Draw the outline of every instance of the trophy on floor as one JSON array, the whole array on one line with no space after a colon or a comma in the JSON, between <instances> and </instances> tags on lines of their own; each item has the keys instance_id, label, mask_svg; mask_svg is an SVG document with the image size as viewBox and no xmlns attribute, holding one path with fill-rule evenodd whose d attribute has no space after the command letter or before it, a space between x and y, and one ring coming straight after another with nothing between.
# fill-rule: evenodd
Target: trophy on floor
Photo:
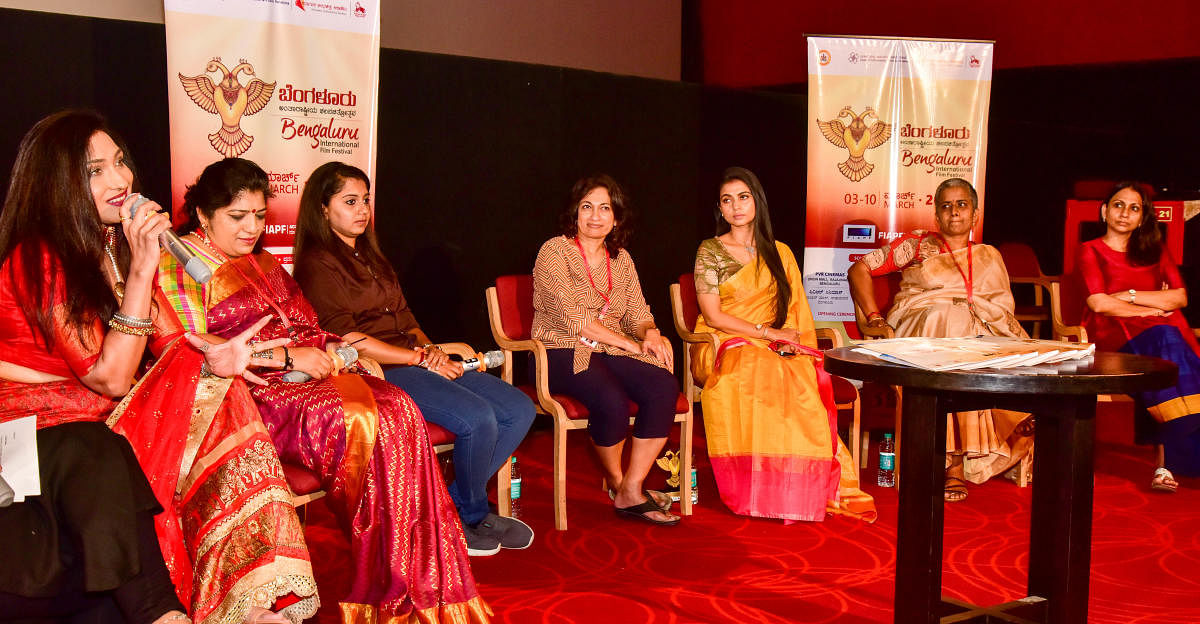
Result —
<instances>
[{"instance_id":1,"label":"trophy on floor","mask_svg":"<svg viewBox=\"0 0 1200 624\"><path fill-rule=\"evenodd\" d=\"M680 479L681 455L676 451L668 450L663 457L656 460L657 466L671 474L665 481L670 488L666 493L670 495L673 501L678 502L680 498L681 483ZM696 479L696 471L693 466L690 473L691 485L691 504L698 504L698 493Z\"/></svg>"}]
</instances>

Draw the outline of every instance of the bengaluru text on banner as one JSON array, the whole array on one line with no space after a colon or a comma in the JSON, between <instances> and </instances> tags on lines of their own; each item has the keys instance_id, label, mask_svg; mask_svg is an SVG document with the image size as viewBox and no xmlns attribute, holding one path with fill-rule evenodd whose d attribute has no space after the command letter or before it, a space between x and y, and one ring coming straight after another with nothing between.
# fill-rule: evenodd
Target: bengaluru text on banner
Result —
<instances>
[{"instance_id":1,"label":"bengaluru text on banner","mask_svg":"<svg viewBox=\"0 0 1200 624\"><path fill-rule=\"evenodd\" d=\"M264 245L289 267L299 201L304 182L316 167L334 159L360 167L375 177L380 21L378 0L221 0L165 0L173 207L180 211L186 189L209 163L231 156L255 160L269 174L275 195L269 205Z\"/></svg>"},{"instance_id":2,"label":"bengaluru text on banner","mask_svg":"<svg viewBox=\"0 0 1200 624\"><path fill-rule=\"evenodd\" d=\"M851 264L868 251L912 229L934 229L933 192L942 180L956 176L974 183L983 204L987 122L993 47L990 42L945 41L875 38L809 37L809 102L807 214L804 271L805 287L816 321L853 321L854 314L845 274ZM977 241L982 229L982 213L972 234Z\"/></svg>"}]
</instances>

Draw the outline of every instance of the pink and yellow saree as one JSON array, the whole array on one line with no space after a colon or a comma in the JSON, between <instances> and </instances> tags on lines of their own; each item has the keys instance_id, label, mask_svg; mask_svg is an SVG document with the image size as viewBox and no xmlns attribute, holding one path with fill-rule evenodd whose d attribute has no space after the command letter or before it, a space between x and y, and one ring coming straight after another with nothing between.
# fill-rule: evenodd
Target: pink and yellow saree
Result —
<instances>
[{"instance_id":1,"label":"pink and yellow saree","mask_svg":"<svg viewBox=\"0 0 1200 624\"><path fill-rule=\"evenodd\" d=\"M380 379L349 373L301 383L284 383L280 370L261 374L270 384L249 389L282 459L317 472L351 541L354 570L350 592L340 603L343 623L375 623L468 624L488 622L492 611L477 593L458 516L443 482L418 408L402 390ZM190 279L174 259L164 254L158 278L177 314L190 331L232 337L268 313L276 316L257 336L261 341L290 335L293 347L321 347L341 339L318 328L316 314L296 283L268 252L227 260L193 234L184 241L213 268L213 279L202 287Z\"/></svg>"},{"instance_id":2,"label":"pink and yellow saree","mask_svg":"<svg viewBox=\"0 0 1200 624\"><path fill-rule=\"evenodd\" d=\"M827 513L846 514L872 522L876 516L873 499L859 489L850 455L836 433L837 416L830 387L818 380L824 373L817 357L804 353L786 359L768 348L768 341L734 336L709 327L701 314L695 331L716 333L722 345L719 361L707 344L692 348L698 379L704 379L702 406L709 456L723 502L735 513L788 520L821 521ZM698 293L717 285L722 311L752 323L771 323L775 313L775 291L771 273L759 263L742 266L728 254L715 238L701 244L696 265ZM817 353L814 326L802 283L802 276L789 247L776 243L793 291L785 327L798 329L804 337L804 345Z\"/></svg>"}]
</instances>

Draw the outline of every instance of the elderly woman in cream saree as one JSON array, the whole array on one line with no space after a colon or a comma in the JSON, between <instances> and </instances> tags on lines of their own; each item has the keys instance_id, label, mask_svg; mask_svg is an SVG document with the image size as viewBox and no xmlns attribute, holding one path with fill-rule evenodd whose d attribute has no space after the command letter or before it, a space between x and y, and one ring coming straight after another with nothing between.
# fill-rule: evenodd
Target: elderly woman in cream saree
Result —
<instances>
[{"instance_id":1,"label":"elderly woman in cream saree","mask_svg":"<svg viewBox=\"0 0 1200 624\"><path fill-rule=\"evenodd\" d=\"M972 243L969 236L976 219L977 195L969 183L956 177L940 184L935 197L938 232L919 230L908 233L863 257L849 270L851 293L871 326L891 325L897 336L954 337L984 335L1028 337L1014 316L1015 305L1007 272L999 252L992 246ZM980 483L1021 463L1032 461L1033 429L1030 414L995 409L953 413L948 415L946 501L960 501L967 497L965 482ZM901 287L885 320L874 300L870 278L901 270Z\"/></svg>"},{"instance_id":2,"label":"elderly woman in cream saree","mask_svg":"<svg viewBox=\"0 0 1200 624\"><path fill-rule=\"evenodd\" d=\"M693 346L695 376L703 385L702 404L709 457L723 502L737 514L795 520L821 521L827 513L849 514L872 522L876 516L873 499L859 490L851 457L837 434L832 388L816 347L814 326L802 283L802 277L790 248L772 238L765 195L756 177L746 169L727 169L722 186L718 227L728 231L701 244L696 257L695 277L701 312L695 331L716 333L720 346L715 354L709 344Z\"/></svg>"}]
</instances>

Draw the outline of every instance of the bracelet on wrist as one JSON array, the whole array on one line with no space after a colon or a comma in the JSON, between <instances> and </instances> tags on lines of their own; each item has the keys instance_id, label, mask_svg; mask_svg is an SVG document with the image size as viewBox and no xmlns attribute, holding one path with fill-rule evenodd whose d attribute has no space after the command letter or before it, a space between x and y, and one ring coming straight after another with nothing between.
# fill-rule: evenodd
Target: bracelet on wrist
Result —
<instances>
[{"instance_id":1,"label":"bracelet on wrist","mask_svg":"<svg viewBox=\"0 0 1200 624\"><path fill-rule=\"evenodd\" d=\"M114 313L112 319L120 323L130 327L144 328L151 327L153 322L151 318L134 317L118 311Z\"/></svg>"},{"instance_id":2,"label":"bracelet on wrist","mask_svg":"<svg viewBox=\"0 0 1200 624\"><path fill-rule=\"evenodd\" d=\"M877 317L883 319L883 315L878 311L872 311L874 312L868 313L866 317L868 321L872 320Z\"/></svg>"},{"instance_id":3,"label":"bracelet on wrist","mask_svg":"<svg viewBox=\"0 0 1200 624\"><path fill-rule=\"evenodd\" d=\"M152 326L147 326L143 327L130 325L120 321L115 317L108 322L108 326L115 331L129 335L144 337L152 334L154 330Z\"/></svg>"},{"instance_id":4,"label":"bracelet on wrist","mask_svg":"<svg viewBox=\"0 0 1200 624\"><path fill-rule=\"evenodd\" d=\"M284 370L293 370L294 366L294 362L289 352L288 347L283 346L284 360Z\"/></svg>"}]
</instances>

